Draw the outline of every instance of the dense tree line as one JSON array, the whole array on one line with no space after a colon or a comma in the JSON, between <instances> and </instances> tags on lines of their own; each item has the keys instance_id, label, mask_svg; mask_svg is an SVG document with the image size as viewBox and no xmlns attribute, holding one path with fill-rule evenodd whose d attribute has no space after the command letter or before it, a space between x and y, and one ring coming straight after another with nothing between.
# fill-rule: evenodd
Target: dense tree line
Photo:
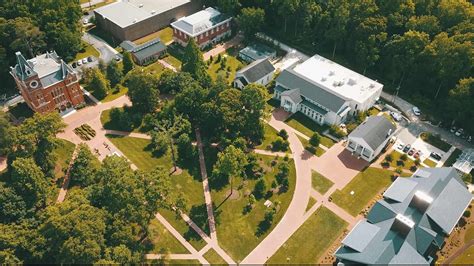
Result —
<instances>
[{"instance_id":1,"label":"dense tree line","mask_svg":"<svg viewBox=\"0 0 474 266\"><path fill-rule=\"evenodd\" d=\"M77 158L73 163L70 173L74 189L69 192L66 200L62 204L54 203L57 194L54 170L57 159L53 151L57 144L56 136L65 126L56 112L44 115L36 114L18 126L5 123L3 113L0 119L3 134L2 151L8 154L8 170L0 175L0 263L139 263L142 259L148 237L148 224L159 208L169 208L177 202L179 195L170 191L169 170L158 167L151 172L133 171L125 159L114 156L106 158L101 164L85 144L81 144L78 148Z\"/></svg>"},{"instance_id":2,"label":"dense tree line","mask_svg":"<svg viewBox=\"0 0 474 266\"><path fill-rule=\"evenodd\" d=\"M470 85L473 74L474 56L474 7L471 1L463 0L272 0L208 0L205 4L218 6L223 10L237 15L237 21L241 29L251 36L257 31L261 30L310 54L319 53L380 81L389 89L394 90L398 87L401 94L425 108L430 108L440 119L451 122L455 120L474 133L474 120L467 113L474 108L474 93ZM264 21L264 28L259 27L256 21Z\"/></svg>"},{"instance_id":3,"label":"dense tree line","mask_svg":"<svg viewBox=\"0 0 474 266\"><path fill-rule=\"evenodd\" d=\"M0 95L6 93L12 93L12 89L15 89L13 80L9 75L9 66L14 66L16 63L15 52L20 51L28 58L47 51L54 50L67 61L71 60L81 48L81 26L79 22L82 15L79 0L26 0L22 1L14 0L2 0L0 3L0 78L2 82L0 85Z\"/></svg>"}]
</instances>

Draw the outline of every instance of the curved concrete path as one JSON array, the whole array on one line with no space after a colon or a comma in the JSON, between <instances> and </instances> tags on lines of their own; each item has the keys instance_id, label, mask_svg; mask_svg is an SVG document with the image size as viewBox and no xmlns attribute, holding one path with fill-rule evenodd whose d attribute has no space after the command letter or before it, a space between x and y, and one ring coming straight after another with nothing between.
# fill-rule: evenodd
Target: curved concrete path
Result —
<instances>
[{"instance_id":1,"label":"curved concrete path","mask_svg":"<svg viewBox=\"0 0 474 266\"><path fill-rule=\"evenodd\" d=\"M296 168L296 180L295 189L292 200L286 212L281 220L265 239L240 263L243 264L264 264L287 240L299 227L305 221L305 216L306 208L308 204L312 189L311 184L311 168L308 162L309 158L305 152L306 151L291 127L284 123L287 113L276 110L273 114L269 123L273 127L277 130L285 129L289 135L288 139L293 156Z\"/></svg>"}]
</instances>

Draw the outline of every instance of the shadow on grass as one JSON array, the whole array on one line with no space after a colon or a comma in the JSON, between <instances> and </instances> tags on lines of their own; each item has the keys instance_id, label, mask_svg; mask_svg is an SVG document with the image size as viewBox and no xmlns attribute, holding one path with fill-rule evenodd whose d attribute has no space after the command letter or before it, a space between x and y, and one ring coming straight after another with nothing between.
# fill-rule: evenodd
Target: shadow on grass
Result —
<instances>
[{"instance_id":1,"label":"shadow on grass","mask_svg":"<svg viewBox=\"0 0 474 266\"><path fill-rule=\"evenodd\" d=\"M209 223L206 204L202 204L200 205L194 205L189 212L188 215L193 222L208 235L210 235ZM186 240L200 240L201 238L197 232L193 228L189 227L187 232L183 235ZM216 225L220 223L220 217L221 211L217 209L213 202L214 217Z\"/></svg>"}]
</instances>

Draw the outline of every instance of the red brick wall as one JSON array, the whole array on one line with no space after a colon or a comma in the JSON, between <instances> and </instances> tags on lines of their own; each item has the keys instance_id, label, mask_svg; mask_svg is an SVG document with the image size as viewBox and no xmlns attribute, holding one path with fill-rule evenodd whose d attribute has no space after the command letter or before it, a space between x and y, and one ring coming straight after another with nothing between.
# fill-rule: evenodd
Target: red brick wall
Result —
<instances>
[{"instance_id":1,"label":"red brick wall","mask_svg":"<svg viewBox=\"0 0 474 266\"><path fill-rule=\"evenodd\" d=\"M209 41L222 34L231 30L231 29L230 21L223 24L208 30L208 31L201 34L195 37L196 41L197 44L200 45ZM182 42L187 43L189 39L189 37L186 33L182 32L181 32L177 29L173 29L173 34L174 38L181 40ZM208 34L206 37L206 33Z\"/></svg>"}]
</instances>

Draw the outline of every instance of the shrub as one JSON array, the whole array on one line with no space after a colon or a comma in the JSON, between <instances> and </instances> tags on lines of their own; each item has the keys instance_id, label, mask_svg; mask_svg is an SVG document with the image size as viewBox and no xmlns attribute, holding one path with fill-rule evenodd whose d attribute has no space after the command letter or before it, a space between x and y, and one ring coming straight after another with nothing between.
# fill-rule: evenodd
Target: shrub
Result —
<instances>
[{"instance_id":1,"label":"shrub","mask_svg":"<svg viewBox=\"0 0 474 266\"><path fill-rule=\"evenodd\" d=\"M317 151L316 147L312 146L308 146L304 148L306 149L306 150L313 154L316 154L316 149Z\"/></svg>"},{"instance_id":2,"label":"shrub","mask_svg":"<svg viewBox=\"0 0 474 266\"><path fill-rule=\"evenodd\" d=\"M463 214L464 217L468 218L472 215L471 214L470 210L466 210Z\"/></svg>"},{"instance_id":3,"label":"shrub","mask_svg":"<svg viewBox=\"0 0 474 266\"><path fill-rule=\"evenodd\" d=\"M321 137L319 133L317 132L315 132L311 137L309 141L310 144L315 147L318 147L320 143Z\"/></svg>"},{"instance_id":4,"label":"shrub","mask_svg":"<svg viewBox=\"0 0 474 266\"><path fill-rule=\"evenodd\" d=\"M339 128L338 126L332 125L329 129L330 134L338 138L341 138L346 136L346 133Z\"/></svg>"},{"instance_id":5,"label":"shrub","mask_svg":"<svg viewBox=\"0 0 474 266\"><path fill-rule=\"evenodd\" d=\"M284 129L283 129L279 131L277 135L284 139L285 140L287 140L289 136L288 135L287 131Z\"/></svg>"},{"instance_id":6,"label":"shrub","mask_svg":"<svg viewBox=\"0 0 474 266\"><path fill-rule=\"evenodd\" d=\"M397 167L395 171L396 173L401 174L402 172L402 168L398 167Z\"/></svg>"},{"instance_id":7,"label":"shrub","mask_svg":"<svg viewBox=\"0 0 474 266\"><path fill-rule=\"evenodd\" d=\"M418 157L414 162L416 166L419 166L421 163L421 161Z\"/></svg>"},{"instance_id":8,"label":"shrub","mask_svg":"<svg viewBox=\"0 0 474 266\"><path fill-rule=\"evenodd\" d=\"M263 198L267 189L265 180L262 178L260 178L256 183L254 187L254 189L253 193L256 199L260 199Z\"/></svg>"},{"instance_id":9,"label":"shrub","mask_svg":"<svg viewBox=\"0 0 474 266\"><path fill-rule=\"evenodd\" d=\"M275 151L287 151L289 146L289 145L288 141L283 139L284 138L279 137L274 141L272 143L272 150Z\"/></svg>"},{"instance_id":10,"label":"shrub","mask_svg":"<svg viewBox=\"0 0 474 266\"><path fill-rule=\"evenodd\" d=\"M391 154L389 154L385 156L385 160L388 162L392 162L393 160L393 155Z\"/></svg>"},{"instance_id":11,"label":"shrub","mask_svg":"<svg viewBox=\"0 0 474 266\"><path fill-rule=\"evenodd\" d=\"M405 153L401 155L400 158L402 161L406 161L408 158L407 153L406 155Z\"/></svg>"}]
</instances>

